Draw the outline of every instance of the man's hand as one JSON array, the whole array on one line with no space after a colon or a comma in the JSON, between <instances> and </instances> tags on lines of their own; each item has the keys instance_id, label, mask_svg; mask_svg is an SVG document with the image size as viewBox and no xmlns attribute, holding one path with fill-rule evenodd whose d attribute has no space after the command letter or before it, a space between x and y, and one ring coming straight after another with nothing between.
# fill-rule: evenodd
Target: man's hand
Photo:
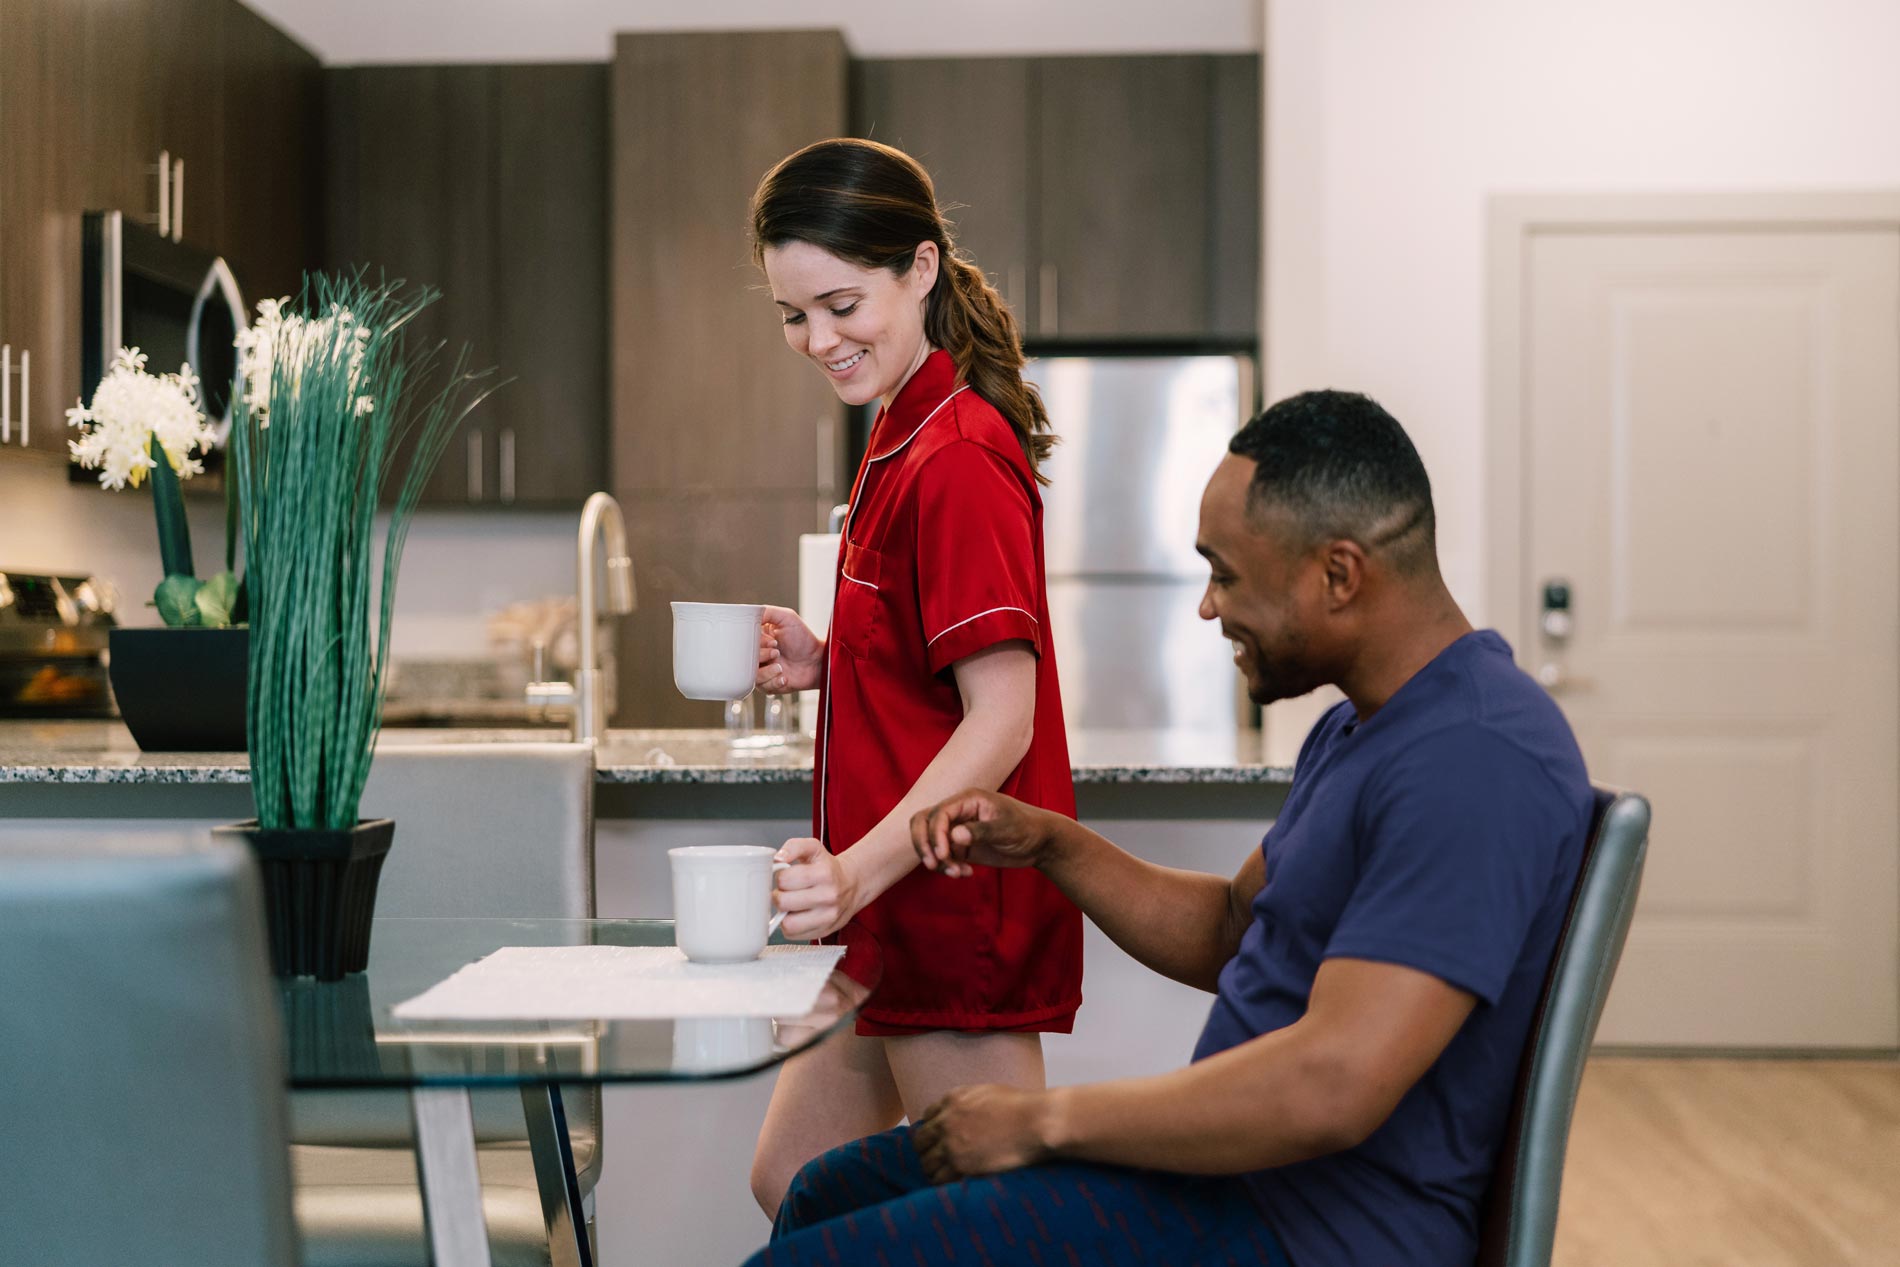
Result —
<instances>
[{"instance_id":1,"label":"man's hand","mask_svg":"<svg viewBox=\"0 0 1900 1267\"><path fill-rule=\"evenodd\" d=\"M995 792L972 789L913 815L910 825L912 845L923 867L954 877L970 876L974 865L1009 868L1036 866L1049 841L1049 813Z\"/></svg>"},{"instance_id":2,"label":"man's hand","mask_svg":"<svg viewBox=\"0 0 1900 1267\"><path fill-rule=\"evenodd\" d=\"M849 868L816 838L798 838L787 841L777 852L777 860L792 864L778 875L776 899L779 909L787 913L782 928L788 938L811 940L828 935L845 925L861 908L856 881Z\"/></svg>"},{"instance_id":3,"label":"man's hand","mask_svg":"<svg viewBox=\"0 0 1900 1267\"><path fill-rule=\"evenodd\" d=\"M990 1084L957 1088L926 1110L913 1129L911 1140L930 1181L941 1184L1035 1164L1051 1156L1048 1131L1052 1100L1048 1091L1027 1091L1002 1085Z\"/></svg>"}]
</instances>

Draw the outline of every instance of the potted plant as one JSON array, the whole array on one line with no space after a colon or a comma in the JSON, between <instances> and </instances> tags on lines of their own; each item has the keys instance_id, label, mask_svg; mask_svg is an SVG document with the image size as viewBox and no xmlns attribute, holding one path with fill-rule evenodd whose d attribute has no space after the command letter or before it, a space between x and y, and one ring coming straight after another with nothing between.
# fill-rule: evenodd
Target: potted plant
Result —
<instances>
[{"instance_id":1,"label":"potted plant","mask_svg":"<svg viewBox=\"0 0 1900 1267\"><path fill-rule=\"evenodd\" d=\"M365 966L377 876L394 834L390 820L363 821L357 812L378 736L398 568L406 532L424 486L460 422L487 394L463 349L445 377L436 374L441 345L417 346L405 334L409 322L436 294L350 278L311 276L297 311L286 300L263 304L249 336L232 433L232 467L238 484L250 611L248 744L256 819L222 830L248 838L263 869L274 966L280 974L333 980ZM383 491L396 489L379 547L375 530Z\"/></svg>"},{"instance_id":2,"label":"potted plant","mask_svg":"<svg viewBox=\"0 0 1900 1267\"><path fill-rule=\"evenodd\" d=\"M227 483L227 539L224 571L204 581L196 577L180 482L203 473L203 458L216 439L202 411L197 379L188 364L174 374L151 374L139 348L121 347L89 403L67 410L68 424L83 431L68 447L82 467L98 470L102 486L117 490L150 482L164 576L152 596L163 625L155 628L114 628L109 634L109 674L121 716L141 748L152 750L242 750L248 637L243 626L243 589L234 572L235 494Z\"/></svg>"}]
</instances>

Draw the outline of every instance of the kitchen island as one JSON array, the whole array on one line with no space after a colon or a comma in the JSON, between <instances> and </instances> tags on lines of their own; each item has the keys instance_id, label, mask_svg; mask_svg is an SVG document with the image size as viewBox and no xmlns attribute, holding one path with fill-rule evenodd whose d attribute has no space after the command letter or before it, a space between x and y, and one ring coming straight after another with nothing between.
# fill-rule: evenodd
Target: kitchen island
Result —
<instances>
[{"instance_id":1,"label":"kitchen island","mask_svg":"<svg viewBox=\"0 0 1900 1267\"><path fill-rule=\"evenodd\" d=\"M745 756L732 752L720 730L612 730L597 746L595 875L600 916L664 918L672 913L667 848L690 844L776 844L809 832L813 758L809 740ZM603 1101L604 1163L596 1214L604 1258L643 1263L738 1262L765 1240L766 1221L752 1218L747 1183L750 1153L773 1081L765 1076L683 1094L661 1088L610 1088ZM100 833L155 843L201 840L210 826L251 817L246 755L142 753L121 726L107 722L0 723L0 847L46 847ZM1259 734L1086 731L1069 736L1080 819L1139 856L1164 865L1227 875L1236 871L1283 804L1292 772L1264 763ZM1090 925L1085 934L1084 1002L1073 1033L1044 1040L1049 1081L1059 1084L1162 1072L1186 1062L1207 1012L1209 996L1145 971ZM558 729L385 729L382 745L558 741Z\"/></svg>"}]
</instances>

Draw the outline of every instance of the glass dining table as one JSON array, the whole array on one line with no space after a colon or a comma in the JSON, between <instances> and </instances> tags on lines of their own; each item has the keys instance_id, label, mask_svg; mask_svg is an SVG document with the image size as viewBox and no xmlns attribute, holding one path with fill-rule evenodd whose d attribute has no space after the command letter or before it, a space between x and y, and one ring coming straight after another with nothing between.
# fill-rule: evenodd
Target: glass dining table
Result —
<instances>
[{"instance_id":1,"label":"glass dining table","mask_svg":"<svg viewBox=\"0 0 1900 1267\"><path fill-rule=\"evenodd\" d=\"M382 1089L407 1093L413 1124L430 1259L440 1267L489 1267L491 1260L482 1202L470 1092L482 1088L518 1088L555 1267L591 1267L592 1256L561 1090L621 1083L710 1081L756 1074L811 1048L852 1019L878 984L883 966L876 942L858 929L846 930L843 956L830 973L810 1011L798 1017L563 1018L546 1020L456 1021L401 1019L393 1010L475 961L506 947L591 946L664 947L674 945L674 924L664 920L394 917L374 919L367 970L332 983L296 978L281 983L290 1087L295 1090Z\"/></svg>"}]
</instances>

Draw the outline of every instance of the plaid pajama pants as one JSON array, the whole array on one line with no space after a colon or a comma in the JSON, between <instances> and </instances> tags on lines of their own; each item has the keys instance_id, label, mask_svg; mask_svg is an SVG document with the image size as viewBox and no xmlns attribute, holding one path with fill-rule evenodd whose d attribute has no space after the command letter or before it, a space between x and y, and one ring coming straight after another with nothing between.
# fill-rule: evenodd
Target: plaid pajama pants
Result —
<instances>
[{"instance_id":1,"label":"plaid pajama pants","mask_svg":"<svg viewBox=\"0 0 1900 1267\"><path fill-rule=\"evenodd\" d=\"M776 1218L771 1244L748 1261L747 1267L1112 1267L1145 1263L1161 1267L1291 1267L1244 1182L1232 1177L1200 1177L1077 1163L1048 1164L940 1186L930 1184L921 1169L906 1126L832 1150L807 1165L797 1175Z\"/></svg>"}]
</instances>

